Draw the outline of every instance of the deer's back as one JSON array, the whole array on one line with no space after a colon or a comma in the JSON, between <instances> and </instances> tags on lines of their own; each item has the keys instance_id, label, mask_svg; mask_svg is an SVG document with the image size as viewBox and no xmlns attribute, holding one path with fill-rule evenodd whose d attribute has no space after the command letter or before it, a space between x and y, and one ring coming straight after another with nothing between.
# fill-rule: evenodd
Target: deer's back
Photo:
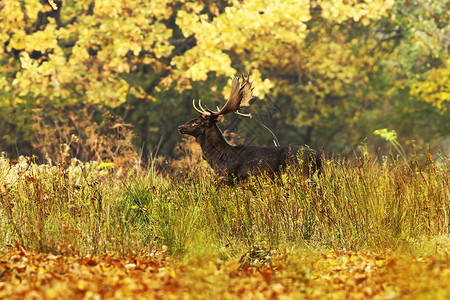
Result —
<instances>
[{"instance_id":1,"label":"deer's back","mask_svg":"<svg viewBox=\"0 0 450 300\"><path fill-rule=\"evenodd\" d=\"M232 172L237 178L244 178L248 176L248 174L259 174L265 172L272 173L278 173L288 165L293 166L301 166L306 175L321 167L320 159L315 151L309 148L295 145L279 147L274 146L268 147L250 146L240 145L233 147L233 149L239 158L239 163L237 164Z\"/></svg>"}]
</instances>

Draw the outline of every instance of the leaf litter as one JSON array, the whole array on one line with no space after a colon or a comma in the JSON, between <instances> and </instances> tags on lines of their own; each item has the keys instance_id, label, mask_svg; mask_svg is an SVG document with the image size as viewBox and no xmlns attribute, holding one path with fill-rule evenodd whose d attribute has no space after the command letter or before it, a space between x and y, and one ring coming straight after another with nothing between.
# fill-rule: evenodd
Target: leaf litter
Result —
<instances>
[{"instance_id":1,"label":"leaf litter","mask_svg":"<svg viewBox=\"0 0 450 300\"><path fill-rule=\"evenodd\" d=\"M445 252L428 256L405 256L383 253L339 251L316 254L297 254L285 252L253 249L238 259L223 261L212 258L199 258L187 263L174 260L162 250L150 252L142 252L138 255L122 257L112 254L82 256L73 254L45 254L26 250L18 246L18 250L0 255L0 299L173 299L188 298L201 299L208 298L231 299L235 298L250 299L300 299L304 298L313 299L448 299L450 295L450 253Z\"/></svg>"}]
</instances>

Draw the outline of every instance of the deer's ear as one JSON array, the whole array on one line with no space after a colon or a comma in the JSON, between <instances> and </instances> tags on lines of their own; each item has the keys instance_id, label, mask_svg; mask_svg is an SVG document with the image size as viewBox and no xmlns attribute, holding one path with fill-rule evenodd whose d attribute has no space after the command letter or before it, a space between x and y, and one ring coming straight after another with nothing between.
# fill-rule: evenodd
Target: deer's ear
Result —
<instances>
[{"instance_id":1,"label":"deer's ear","mask_svg":"<svg viewBox=\"0 0 450 300\"><path fill-rule=\"evenodd\" d=\"M219 120L223 120L223 116L221 115L211 115L213 116L208 116L207 118L209 121L209 123L217 123L219 118L221 119Z\"/></svg>"},{"instance_id":2,"label":"deer's ear","mask_svg":"<svg viewBox=\"0 0 450 300\"><path fill-rule=\"evenodd\" d=\"M222 122L224 119L224 115L219 115L217 119L216 117L216 121Z\"/></svg>"}]
</instances>

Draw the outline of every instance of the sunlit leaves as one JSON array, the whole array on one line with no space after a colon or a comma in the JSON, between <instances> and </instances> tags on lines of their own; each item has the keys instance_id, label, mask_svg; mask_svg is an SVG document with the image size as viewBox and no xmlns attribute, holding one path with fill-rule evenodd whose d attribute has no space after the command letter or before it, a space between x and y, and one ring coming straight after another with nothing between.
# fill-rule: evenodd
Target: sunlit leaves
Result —
<instances>
[{"instance_id":1,"label":"sunlit leaves","mask_svg":"<svg viewBox=\"0 0 450 300\"><path fill-rule=\"evenodd\" d=\"M319 0L315 1L316 5L320 6L322 10L322 15L323 17L340 23L352 19L356 22L360 22L366 26L370 24L371 20L375 20L378 19L385 14L394 6L394 0L385 0L363 1L352 0L348 1L341 0L335 1L325 0L323 1Z\"/></svg>"},{"instance_id":2,"label":"sunlit leaves","mask_svg":"<svg viewBox=\"0 0 450 300\"><path fill-rule=\"evenodd\" d=\"M271 264L251 265L241 268L236 260L226 262L198 259L188 264L178 263L171 260L160 251L156 251L135 256L117 257L110 254L95 256L78 256L71 254L40 254L22 250L1 255L0 273L2 277L0 297L11 299L36 298L56 299L61 298L107 298L111 299L136 298L152 298L177 299L181 297L210 298L256 298L260 299L279 298L356 299L379 298L386 299L402 297L415 298L446 299L448 292L448 280L450 279L448 253L420 257L391 255L383 253L359 252L326 252L319 255L287 254L278 253Z\"/></svg>"},{"instance_id":3,"label":"sunlit leaves","mask_svg":"<svg viewBox=\"0 0 450 300\"><path fill-rule=\"evenodd\" d=\"M399 74L395 87L403 89L408 88L412 99L416 99L432 104L442 113L448 110L449 94L448 85L449 69L448 65L449 61L448 55L450 24L444 20L448 20L448 10L443 1L413 1L397 0L393 10L393 23L397 25L402 30L403 38L393 52L391 59L386 61L388 64L386 70Z\"/></svg>"},{"instance_id":4,"label":"sunlit leaves","mask_svg":"<svg viewBox=\"0 0 450 300\"><path fill-rule=\"evenodd\" d=\"M250 72L255 87L254 94L257 99L273 99L279 104L288 105L290 113L282 122L304 131L306 126L318 137L328 135L340 122L346 135L341 144L348 144L348 138L357 143L368 134L385 119L382 106L387 102L403 111L415 112L429 106L443 115L448 109L448 49L449 41L448 8L445 1L397 0L349 1L313 0L278 1L274 0L224 1L172 1L166 0L144 1L107 0L85 1L78 0L64 1L60 12L61 22L49 15L56 7L33 0L15 1L5 0L0 2L0 42L2 54L0 61L0 87L9 95L0 99L2 106L18 102L33 104L57 103L59 107L77 103L94 103L108 107L139 106L141 99L167 101L165 92L180 100L182 93L203 93L199 87L212 92L208 97L227 95L229 84L222 88L232 76ZM330 138L324 138L319 144L329 143Z\"/></svg>"},{"instance_id":5,"label":"sunlit leaves","mask_svg":"<svg viewBox=\"0 0 450 300\"><path fill-rule=\"evenodd\" d=\"M227 76L233 75L240 72L232 68L229 56L234 53L241 56L244 65L248 65L248 71L271 65L276 62L284 56L287 63L290 49L302 44L307 32L305 23L310 19L308 1L290 1L286 2L272 1L255 1L241 2L235 1L232 6L225 8L225 12L217 16L211 21L204 15L197 15L188 7L184 10L180 10L177 15L177 22L186 37L194 33L197 40L197 46L173 62L181 76L196 80L205 80L208 72L213 71L219 74ZM262 96L263 92L255 91L255 96Z\"/></svg>"},{"instance_id":6,"label":"sunlit leaves","mask_svg":"<svg viewBox=\"0 0 450 300\"><path fill-rule=\"evenodd\" d=\"M1 32L0 41L8 42L7 51L22 51L20 55L21 68L15 75L12 87L21 96L32 95L37 98L69 102L80 101L116 106L125 101L130 84L122 78L122 74L130 73L134 62L125 58L129 55L138 56L145 51L154 55L145 55L147 64L153 64L159 59L170 54L173 47L167 42L172 33L163 22L171 15L170 1L96 1L92 8L93 14L87 13L90 4L85 1L74 1L63 6L62 21L65 25L57 30L54 18L48 18L49 23L41 31L33 29L39 11L51 10L50 6L32 5L33 1L22 6L16 1L2 5L0 12L6 17L0 22ZM31 53L39 53L40 59L30 58Z\"/></svg>"},{"instance_id":7,"label":"sunlit leaves","mask_svg":"<svg viewBox=\"0 0 450 300\"><path fill-rule=\"evenodd\" d=\"M41 31L37 31L30 34L26 34L25 30L19 30L13 34L8 47L10 51L13 48L19 50L24 50L30 53L33 51L37 51L44 52L48 50L53 50L58 47L57 41L56 37L57 37L56 25L53 19L51 19L50 24L47 25L45 29Z\"/></svg>"},{"instance_id":8,"label":"sunlit leaves","mask_svg":"<svg viewBox=\"0 0 450 300\"><path fill-rule=\"evenodd\" d=\"M438 68L434 68L421 76L418 76L421 80L412 84L411 89L411 94L419 99L423 101L428 102L434 105L445 114L450 103L450 88L449 83L450 73L450 69L448 65L450 63L450 59L448 59L442 66Z\"/></svg>"}]
</instances>

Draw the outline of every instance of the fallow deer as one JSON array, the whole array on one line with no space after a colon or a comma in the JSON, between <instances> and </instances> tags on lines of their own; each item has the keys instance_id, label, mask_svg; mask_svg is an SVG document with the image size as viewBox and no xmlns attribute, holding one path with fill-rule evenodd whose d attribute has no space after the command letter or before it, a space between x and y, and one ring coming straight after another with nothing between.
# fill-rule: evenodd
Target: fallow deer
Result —
<instances>
[{"instance_id":1,"label":"fallow deer","mask_svg":"<svg viewBox=\"0 0 450 300\"><path fill-rule=\"evenodd\" d=\"M321 161L316 151L309 148L295 145L287 146L273 146L265 147L246 145L240 145L234 146L228 143L217 125L218 117L232 112L240 116L251 118L251 114L239 113L240 107L248 107L252 98L252 84L249 80L249 75L246 79L242 74L242 83L238 77L233 77L232 81L230 97L221 110L214 111L202 106L199 99L198 109L193 99L193 107L201 115L178 127L178 131L182 134L190 135L196 138L202 149L203 157L216 173L229 179L235 178L239 180L245 179L250 175L257 175L265 172L271 175L278 173L287 166L300 167L304 173L308 176L321 169Z\"/></svg>"}]
</instances>

